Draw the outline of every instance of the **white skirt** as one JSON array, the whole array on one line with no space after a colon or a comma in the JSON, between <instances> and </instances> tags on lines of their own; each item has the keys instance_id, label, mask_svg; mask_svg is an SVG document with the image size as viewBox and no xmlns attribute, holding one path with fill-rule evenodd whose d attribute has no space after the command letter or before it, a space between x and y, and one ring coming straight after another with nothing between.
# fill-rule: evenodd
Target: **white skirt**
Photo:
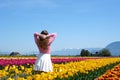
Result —
<instances>
[{"instance_id":1,"label":"white skirt","mask_svg":"<svg viewBox=\"0 0 120 80\"><path fill-rule=\"evenodd\" d=\"M41 53L39 54L38 55L34 66L34 70L38 71L51 72L52 72L52 68L53 70L52 65L51 58L50 54L44 53L45 54Z\"/></svg>"}]
</instances>

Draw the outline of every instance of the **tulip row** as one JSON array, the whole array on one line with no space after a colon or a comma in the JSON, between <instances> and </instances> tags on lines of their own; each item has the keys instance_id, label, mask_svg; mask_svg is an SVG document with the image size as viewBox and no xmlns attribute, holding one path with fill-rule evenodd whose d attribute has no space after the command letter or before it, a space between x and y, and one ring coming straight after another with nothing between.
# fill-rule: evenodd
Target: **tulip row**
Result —
<instances>
[{"instance_id":1,"label":"tulip row","mask_svg":"<svg viewBox=\"0 0 120 80\"><path fill-rule=\"evenodd\" d=\"M30 64L34 64L35 63L35 59L26 59L28 58L20 59L14 59L10 58L12 59L0 59L0 65L3 66L7 66L8 64L11 65L19 65Z\"/></svg>"},{"instance_id":2,"label":"tulip row","mask_svg":"<svg viewBox=\"0 0 120 80\"><path fill-rule=\"evenodd\" d=\"M58 58L52 58L52 62L55 63L61 63L72 62L85 60L90 59L99 59L99 57L93 57L95 58L91 57L60 57Z\"/></svg>"},{"instance_id":3,"label":"tulip row","mask_svg":"<svg viewBox=\"0 0 120 80\"><path fill-rule=\"evenodd\" d=\"M29 57L31 58L27 57L28 58L24 57L17 57L15 58L0 58L0 64L1 66L5 66L9 64L10 65L23 65L28 63L29 64L35 64L35 62L36 58L34 57ZM60 57L54 58L53 56L52 61L52 63L64 63L69 62L80 61L88 59L100 59L98 58L94 58L80 57L70 57L64 58L66 57Z\"/></svg>"},{"instance_id":4,"label":"tulip row","mask_svg":"<svg viewBox=\"0 0 120 80\"><path fill-rule=\"evenodd\" d=\"M99 69L100 68L105 66L108 65L118 62L120 62L120 58L103 58L99 59L95 59L97 60L90 59L81 61L73 62L58 64L53 64L53 72L44 73L44 72L40 74L39 74L34 71L33 70L34 64L28 64L28 63L25 65L7 65L1 70L0 71L0 78L4 80L52 80L57 79L55 80L63 79L67 79L71 77L74 77L75 75L79 75L79 73L82 74L89 74L89 73Z\"/></svg>"},{"instance_id":5,"label":"tulip row","mask_svg":"<svg viewBox=\"0 0 120 80\"><path fill-rule=\"evenodd\" d=\"M120 80L120 64L117 65L113 68L111 70L107 70L104 74L97 79L98 80Z\"/></svg>"}]
</instances>

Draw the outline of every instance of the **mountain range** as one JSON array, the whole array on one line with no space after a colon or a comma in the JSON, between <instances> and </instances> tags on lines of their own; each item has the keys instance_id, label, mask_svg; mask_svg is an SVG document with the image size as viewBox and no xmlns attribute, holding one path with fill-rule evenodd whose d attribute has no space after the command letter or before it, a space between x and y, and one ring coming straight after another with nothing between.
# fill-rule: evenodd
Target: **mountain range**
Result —
<instances>
[{"instance_id":1,"label":"mountain range","mask_svg":"<svg viewBox=\"0 0 120 80\"><path fill-rule=\"evenodd\" d=\"M113 56L120 56L120 41L117 41L113 42L106 46L105 48L109 50Z\"/></svg>"},{"instance_id":2,"label":"mountain range","mask_svg":"<svg viewBox=\"0 0 120 80\"><path fill-rule=\"evenodd\" d=\"M107 49L110 51L112 56L120 56L120 41L117 41L113 42L109 44L105 47L104 48ZM57 51L53 51L51 52L53 56L54 55L80 55L81 49L64 49ZM89 51L90 52L94 54L95 52L99 52L99 50L104 49L102 48L84 48L84 49Z\"/></svg>"},{"instance_id":3,"label":"mountain range","mask_svg":"<svg viewBox=\"0 0 120 80\"><path fill-rule=\"evenodd\" d=\"M51 51L51 55L80 55L80 53L82 49L78 48L80 49L72 48L66 48L68 49L64 49L55 51ZM105 47L103 47L109 50L113 56L119 56L120 54L120 41L116 41L114 42L113 42L109 44ZM104 48L83 48L86 50L87 50L92 53L98 52L100 50ZM26 55L35 54L39 54L39 52L37 51L32 52L34 51L27 53L29 52L25 53L24 54ZM12 52L0 52L1 56L3 54L4 55L5 54L9 54ZM20 53L22 54L24 53Z\"/></svg>"},{"instance_id":4,"label":"mountain range","mask_svg":"<svg viewBox=\"0 0 120 80\"><path fill-rule=\"evenodd\" d=\"M51 54L54 55L80 55L80 53L82 49L78 49L74 48L70 49L72 48L68 49L70 48L66 49L64 49L56 51L52 51ZM85 48L83 49L90 51L88 52L95 53L97 51L101 50L101 48Z\"/></svg>"}]
</instances>

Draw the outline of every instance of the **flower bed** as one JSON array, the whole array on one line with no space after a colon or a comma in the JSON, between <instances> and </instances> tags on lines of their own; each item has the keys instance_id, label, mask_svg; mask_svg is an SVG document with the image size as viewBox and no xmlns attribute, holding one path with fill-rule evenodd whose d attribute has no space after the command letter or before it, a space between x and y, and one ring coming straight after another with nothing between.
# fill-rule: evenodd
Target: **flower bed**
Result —
<instances>
[{"instance_id":1,"label":"flower bed","mask_svg":"<svg viewBox=\"0 0 120 80\"><path fill-rule=\"evenodd\" d=\"M120 64L117 65L113 68L111 70L107 70L104 74L100 76L97 80L120 80Z\"/></svg>"},{"instance_id":2,"label":"flower bed","mask_svg":"<svg viewBox=\"0 0 120 80\"><path fill-rule=\"evenodd\" d=\"M97 60L90 59L79 61L71 62L67 63L55 64L53 62L53 72L45 73L44 72L40 74L35 73L33 70L33 68L34 64L31 64L27 63L23 65L19 64L21 65L13 65L9 64L2 66L1 65L0 74L0 79L3 80L53 80L55 79L57 80L64 79L62 80L69 79L71 80L78 79L83 76L82 80L83 79L87 77L85 76L88 76L93 75L90 77L95 78L101 75L101 74L98 73L100 72L98 72L100 68L104 68L106 66L111 65L117 63L119 63L120 62L120 58L101 58L99 59L95 59ZM98 74L100 74L97 76L93 76L97 74ZM31 59L33 59L32 57ZM108 69L107 67L106 69ZM27 59L26 60L27 62ZM94 72L96 73L93 73Z\"/></svg>"},{"instance_id":3,"label":"flower bed","mask_svg":"<svg viewBox=\"0 0 120 80\"><path fill-rule=\"evenodd\" d=\"M18 65L31 64L35 64L36 57L26 57L28 58L24 57L17 57L13 58L15 57L12 57L8 58L10 57L6 58L1 57L0 60L0 64L1 66L5 66L9 64L10 65ZM52 63L64 63L69 62L80 61L90 59L100 59L96 57L96 58L82 57L56 57L58 58L54 57L56 58L53 57L52 59Z\"/></svg>"},{"instance_id":4,"label":"flower bed","mask_svg":"<svg viewBox=\"0 0 120 80\"><path fill-rule=\"evenodd\" d=\"M61 63L72 62L85 60L92 59L99 59L99 57L59 57L55 58L52 58L52 62L55 63Z\"/></svg>"}]
</instances>

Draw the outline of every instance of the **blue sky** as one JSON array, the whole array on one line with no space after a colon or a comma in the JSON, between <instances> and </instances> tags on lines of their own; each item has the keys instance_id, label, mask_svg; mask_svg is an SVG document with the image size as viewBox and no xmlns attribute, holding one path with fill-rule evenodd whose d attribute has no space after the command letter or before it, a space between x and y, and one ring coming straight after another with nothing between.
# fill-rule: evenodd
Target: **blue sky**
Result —
<instances>
[{"instance_id":1,"label":"blue sky","mask_svg":"<svg viewBox=\"0 0 120 80\"><path fill-rule=\"evenodd\" d=\"M40 32L44 29L48 30L49 33L55 32L57 33L57 37L55 41L53 42L52 47L52 51L61 49L66 48L103 48L110 43L116 41L120 41L120 36L119 38L120 30L120 5L120 0L61 0L11 0L0 0L0 47L0 51L17 51L22 52L37 51L37 48L34 42L33 33L36 32Z\"/></svg>"}]
</instances>

